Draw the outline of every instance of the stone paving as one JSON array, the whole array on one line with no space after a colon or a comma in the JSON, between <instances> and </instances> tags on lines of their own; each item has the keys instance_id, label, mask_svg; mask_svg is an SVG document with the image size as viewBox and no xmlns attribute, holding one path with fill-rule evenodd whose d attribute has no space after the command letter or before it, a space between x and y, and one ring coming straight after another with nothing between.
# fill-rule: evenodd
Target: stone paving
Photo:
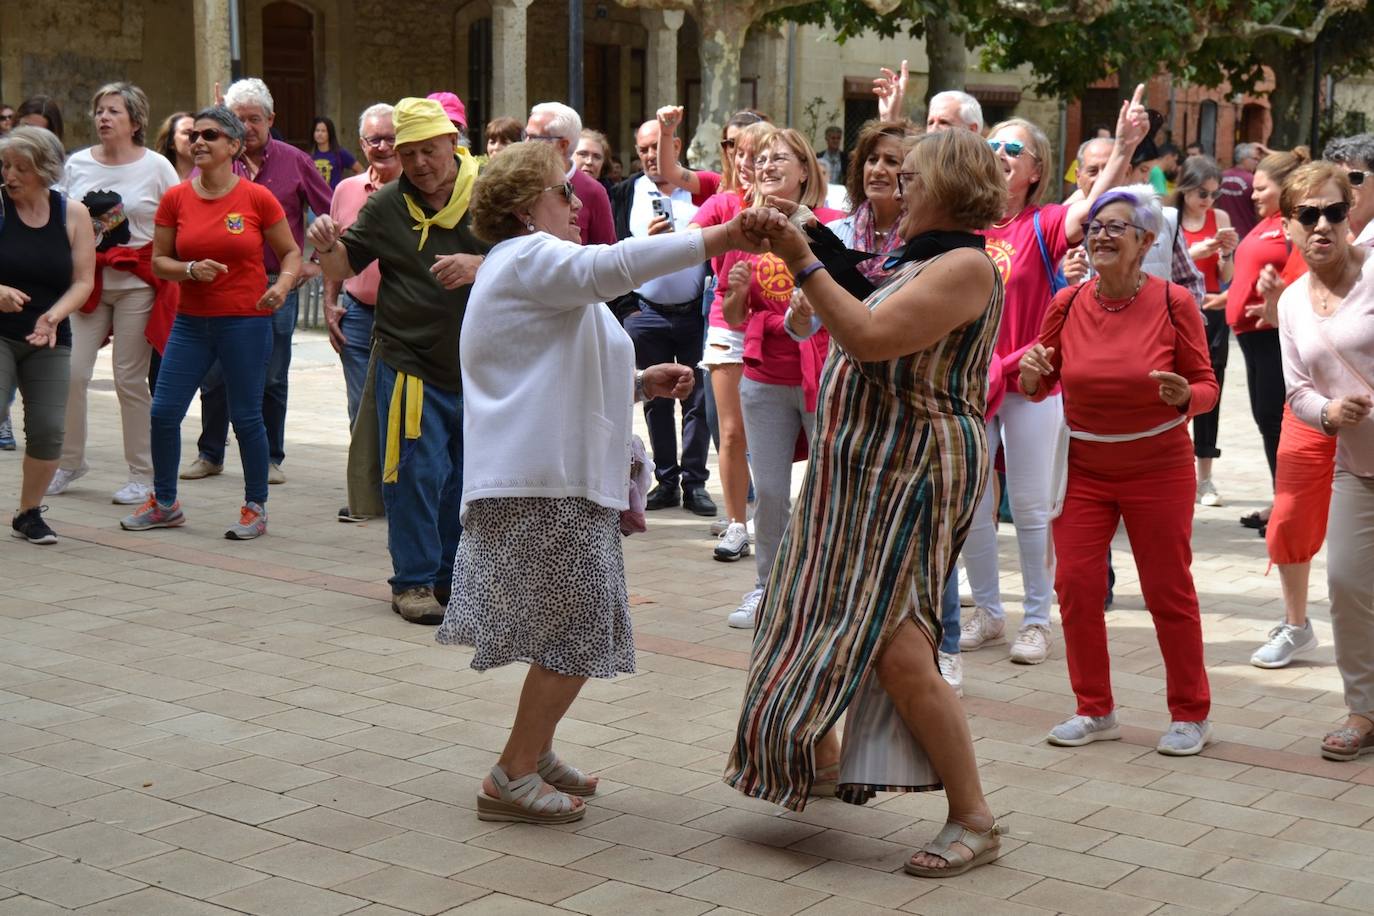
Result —
<instances>
[{"instance_id":1,"label":"stone paving","mask_svg":"<svg viewBox=\"0 0 1374 916\"><path fill-rule=\"evenodd\" d=\"M1315 657L1280 672L1250 668L1247 656L1281 614L1276 576L1266 577L1262 542L1235 522L1268 488L1257 436L1248 415L1238 352L1228 380L1218 481L1227 507L1199 510L1195 547L1218 742L1199 758L1162 758L1152 748L1166 717L1161 660L1122 536L1110 637L1125 740L1068 751L1043 744L1045 729L1073 710L1060 644L1044 666L1013 667L1000 646L966 655L966 705L990 802L1008 831L1000 862L955 879L925 882L900 873L905 857L938 829L945 809L938 795L883 796L864 810L827 799L797 815L742 797L719 782L739 703L749 637L723 623L752 579L752 563L713 563L705 522L677 509L651 514L651 531L625 544L641 669L636 676L589 684L560 731L559 750L603 779L583 821L555 829L481 823L474 815L474 791L504 740L523 670L472 673L466 651L433 645L431 629L406 624L387 609L385 526L339 524L346 433L341 372L320 334L300 333L293 367L286 485L272 488L270 536L247 544L221 539L242 495L236 456L220 478L184 484L185 529L123 533L108 495L125 481L106 350L91 395L91 473L49 504L61 544L43 549L4 539L0 561L0 916L65 912L112 914L613 914L1106 913L1230 912L1299 914L1374 911L1374 766L1322 762L1316 739L1343 715L1319 559L1313 574L1313 617L1324 646ZM16 492L19 456L0 452L7 493ZM1015 570L1011 530L1003 525L1004 570ZM1019 576L1007 574L1003 588L1018 615Z\"/></svg>"}]
</instances>

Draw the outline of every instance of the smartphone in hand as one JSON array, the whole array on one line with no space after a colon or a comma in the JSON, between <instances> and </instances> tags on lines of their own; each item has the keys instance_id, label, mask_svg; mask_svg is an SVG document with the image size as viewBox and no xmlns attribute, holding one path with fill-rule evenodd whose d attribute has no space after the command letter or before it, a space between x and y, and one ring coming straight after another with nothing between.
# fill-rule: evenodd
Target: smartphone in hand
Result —
<instances>
[{"instance_id":1,"label":"smartphone in hand","mask_svg":"<svg viewBox=\"0 0 1374 916\"><path fill-rule=\"evenodd\" d=\"M670 199L663 197L656 197L651 200L652 212L655 218L664 218L668 220L668 231L674 231L673 218L673 214Z\"/></svg>"}]
</instances>

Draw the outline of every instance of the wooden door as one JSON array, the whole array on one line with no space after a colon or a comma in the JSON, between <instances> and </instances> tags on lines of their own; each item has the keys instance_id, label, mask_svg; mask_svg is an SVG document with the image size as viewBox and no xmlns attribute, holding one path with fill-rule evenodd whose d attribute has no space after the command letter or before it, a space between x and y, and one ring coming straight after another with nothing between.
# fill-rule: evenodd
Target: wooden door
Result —
<instances>
[{"instance_id":1,"label":"wooden door","mask_svg":"<svg viewBox=\"0 0 1374 916\"><path fill-rule=\"evenodd\" d=\"M263 57L263 78L272 94L276 116L274 126L285 140L305 150L311 150L312 127L316 112L313 17L310 11L289 2L274 2L265 6L262 13Z\"/></svg>"}]
</instances>

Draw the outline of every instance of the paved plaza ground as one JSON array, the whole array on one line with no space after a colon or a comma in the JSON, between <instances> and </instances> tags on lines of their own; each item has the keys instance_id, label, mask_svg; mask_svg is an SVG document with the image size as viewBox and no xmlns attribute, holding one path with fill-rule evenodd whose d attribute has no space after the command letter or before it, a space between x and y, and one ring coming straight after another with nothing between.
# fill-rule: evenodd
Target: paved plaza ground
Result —
<instances>
[{"instance_id":1,"label":"paved plaza ground","mask_svg":"<svg viewBox=\"0 0 1374 916\"><path fill-rule=\"evenodd\" d=\"M1115 546L1119 575L1110 636L1124 741L1065 750L1043 744L1046 728L1073 712L1061 643L1040 667L1011 666L1001 645L966 655L966 706L990 803L1007 831L1001 861L952 880L924 881L900 873L907 856L940 828L945 806L939 794L882 796L864 809L825 799L795 815L739 795L720 781L738 710L750 636L723 623L753 579L753 563L713 563L706 522L679 509L650 514L650 533L627 539L626 554L639 654L639 674L588 685L559 732L559 751L603 779L583 821L555 829L483 823L474 817L474 792L503 742L524 669L471 672L468 651L434 645L433 629L407 624L389 610L384 523L339 525L346 437L342 374L321 333L299 333L292 372L286 485L271 488L269 536L246 544L221 538L243 495L236 454L221 477L182 485L186 528L126 534L108 497L126 479L106 349L91 394L90 474L48 504L61 544L43 548L0 540L0 916L67 912L144 916L243 912L278 916L430 914L697 914L1038 913L1109 914L1374 912L1374 764L1321 761L1317 741L1343 715L1320 558L1313 571L1313 616L1323 649L1287 670L1259 671L1246 659L1281 616L1277 575L1266 577L1263 541L1236 523L1268 490L1258 436L1249 417L1239 353L1233 351L1216 479L1228 505L1199 511L1193 543L1218 741L1199 758L1163 758L1152 749L1167 720L1161 659L1122 535ZM1010 526L1002 526L1003 590L1018 618L1020 587ZM17 492L20 456L0 452L0 478L11 502ZM194 413L183 438L191 445L199 425Z\"/></svg>"}]
</instances>

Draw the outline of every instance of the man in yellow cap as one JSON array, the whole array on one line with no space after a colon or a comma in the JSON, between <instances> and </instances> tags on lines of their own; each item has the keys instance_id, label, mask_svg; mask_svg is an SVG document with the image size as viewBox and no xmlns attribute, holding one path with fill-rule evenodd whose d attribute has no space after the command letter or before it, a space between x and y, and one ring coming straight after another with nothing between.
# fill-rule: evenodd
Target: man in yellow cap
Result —
<instances>
[{"instance_id":1,"label":"man in yellow cap","mask_svg":"<svg viewBox=\"0 0 1374 916\"><path fill-rule=\"evenodd\" d=\"M446 604L461 527L459 512L462 483L462 409L459 338L470 286L487 247L470 232L468 206L478 167L466 149L457 145L457 130L438 101L405 97L394 108L395 145L402 167L402 177L376 191L344 232L326 215L317 217L308 232L327 278L341 282L376 261L381 273L375 312L372 363L354 431L350 471L359 450L380 450L382 491L393 567L392 609L412 623L439 624ZM367 399L375 399L375 414L369 410Z\"/></svg>"}]
</instances>

